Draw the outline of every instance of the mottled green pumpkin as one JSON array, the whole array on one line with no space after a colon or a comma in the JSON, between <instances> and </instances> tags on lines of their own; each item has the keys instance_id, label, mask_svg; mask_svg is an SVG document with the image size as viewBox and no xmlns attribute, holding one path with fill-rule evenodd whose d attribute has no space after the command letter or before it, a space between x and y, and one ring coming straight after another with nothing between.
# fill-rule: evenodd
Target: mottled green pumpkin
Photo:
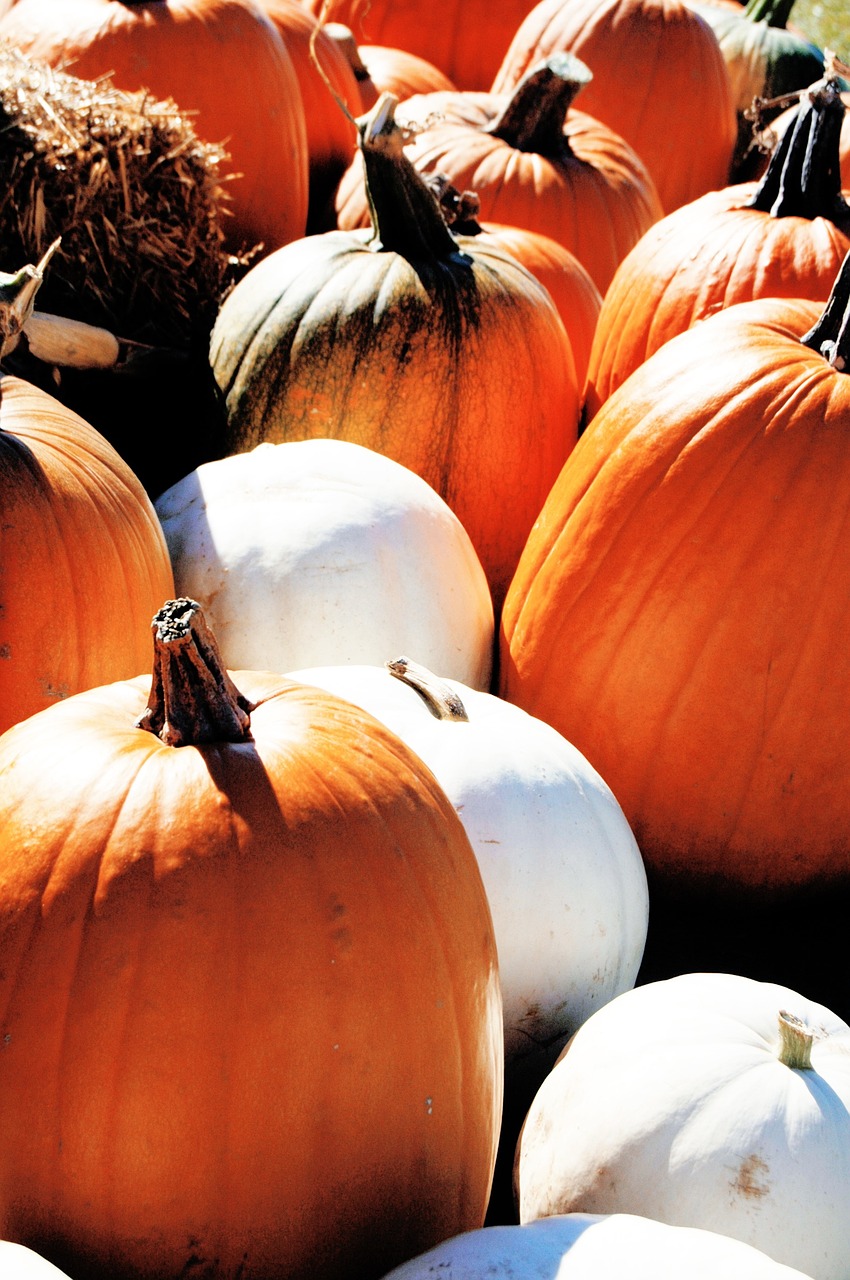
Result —
<instances>
[{"instance_id":1,"label":"mottled green pumpkin","mask_svg":"<svg viewBox=\"0 0 850 1280\"><path fill-rule=\"evenodd\" d=\"M578 433L578 390L571 343L551 296L510 254L449 232L434 196L402 152L406 135L393 120L395 98L388 94L359 122L361 145L368 169L373 225L371 229L327 232L285 246L250 270L222 305L212 336L211 363L226 405L230 451L243 452L266 440L277 442L320 437L347 439L387 455L424 478L450 506L468 531L498 602L504 593L533 522Z\"/></svg>"}]
</instances>

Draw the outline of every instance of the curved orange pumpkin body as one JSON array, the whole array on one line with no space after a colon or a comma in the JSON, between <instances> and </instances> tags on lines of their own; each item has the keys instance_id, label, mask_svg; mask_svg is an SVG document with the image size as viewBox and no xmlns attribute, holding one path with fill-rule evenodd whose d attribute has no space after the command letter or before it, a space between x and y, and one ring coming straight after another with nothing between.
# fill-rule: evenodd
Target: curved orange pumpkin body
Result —
<instances>
[{"instance_id":1,"label":"curved orange pumpkin body","mask_svg":"<svg viewBox=\"0 0 850 1280\"><path fill-rule=\"evenodd\" d=\"M492 925L474 854L452 807L419 759L373 719L338 699L278 677L251 672L233 674L252 706L248 738L170 745L135 723L145 710L151 678L116 683L79 695L10 730L0 741L0 1029L0 1220L5 1238L27 1242L73 1275L149 1280L198 1272L211 1280L373 1277L447 1235L482 1224L492 1174L501 1102L502 1030Z\"/></svg>"},{"instance_id":2,"label":"curved orange pumpkin body","mask_svg":"<svg viewBox=\"0 0 850 1280\"><path fill-rule=\"evenodd\" d=\"M63 698L98 684L131 677L150 663L149 619L174 589L170 560L159 521L141 482L100 434L54 398L18 378L5 376L0 383L0 731Z\"/></svg>"},{"instance_id":3,"label":"curved orange pumpkin body","mask_svg":"<svg viewBox=\"0 0 850 1280\"><path fill-rule=\"evenodd\" d=\"M480 228L484 239L475 241L479 246L490 243L511 254L544 285L554 301L569 336L575 362L577 383L580 390L584 385L594 336L602 303L602 297L590 275L575 256L557 241L540 233L504 224L486 223Z\"/></svg>"},{"instance_id":4,"label":"curved orange pumpkin body","mask_svg":"<svg viewBox=\"0 0 850 1280\"><path fill-rule=\"evenodd\" d=\"M840 195L838 145L845 112L836 85L826 81L813 91L811 104L795 139L789 135L787 153L777 151L762 181L737 184L709 193L672 213L653 226L621 263L602 303L590 356L585 411L587 421L628 375L664 343L716 310L755 298L805 298L825 302L850 244L850 208Z\"/></svg>"},{"instance_id":5,"label":"curved orange pumpkin body","mask_svg":"<svg viewBox=\"0 0 850 1280\"><path fill-rule=\"evenodd\" d=\"M850 563L846 554L847 512L850 501L850 377L800 341L822 307L800 301L760 300L727 309L667 343L613 394L580 439L541 513L506 598L502 632L501 693L568 735L606 777L630 820L648 866L656 876L684 885L725 885L769 893L850 874L850 767L845 747L845 726L850 706L850 660L844 639L850 626Z\"/></svg>"},{"instance_id":6,"label":"curved orange pumpkin body","mask_svg":"<svg viewBox=\"0 0 850 1280\"><path fill-rule=\"evenodd\" d=\"M567 50L587 64L594 76L582 95L582 109L614 130L632 146L652 175L665 213L727 182L737 134L735 107L729 74L717 40L709 25L681 0L539 0L518 28L491 87L496 92L510 92L531 67L556 51Z\"/></svg>"},{"instance_id":7,"label":"curved orange pumpkin body","mask_svg":"<svg viewBox=\"0 0 850 1280\"><path fill-rule=\"evenodd\" d=\"M108 76L117 87L131 92L148 88L157 98L172 98L183 111L192 113L199 138L226 145L233 179L228 183L232 214L227 227L227 245L238 251L262 242L267 252L304 234L308 207L308 156L306 126L297 75L283 41L267 16L249 0L68 0L58 5L50 0L19 0L0 21L0 35L36 58L88 80Z\"/></svg>"},{"instance_id":8,"label":"curved orange pumpkin body","mask_svg":"<svg viewBox=\"0 0 850 1280\"><path fill-rule=\"evenodd\" d=\"M531 6L532 0L502 0L495 5L484 0L460 0L438 7L423 6L420 0L305 0L312 12L329 22L338 22L350 28L358 44L387 46L407 51L435 64L457 87L483 90L488 89L515 31Z\"/></svg>"}]
</instances>

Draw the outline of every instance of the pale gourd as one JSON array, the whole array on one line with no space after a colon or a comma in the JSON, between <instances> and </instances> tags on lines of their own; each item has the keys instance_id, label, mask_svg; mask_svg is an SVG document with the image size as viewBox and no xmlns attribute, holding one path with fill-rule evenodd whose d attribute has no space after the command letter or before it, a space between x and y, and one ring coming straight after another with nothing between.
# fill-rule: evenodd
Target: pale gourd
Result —
<instances>
[{"instance_id":1,"label":"pale gourd","mask_svg":"<svg viewBox=\"0 0 850 1280\"><path fill-rule=\"evenodd\" d=\"M485 1227L452 1238L388 1273L386 1280L510 1280L668 1280L805 1280L802 1273L774 1261L757 1249L722 1235L694 1228L675 1227L635 1215L622 1214L602 1215L571 1214L536 1220L528 1224Z\"/></svg>"},{"instance_id":2,"label":"pale gourd","mask_svg":"<svg viewBox=\"0 0 850 1280\"><path fill-rule=\"evenodd\" d=\"M785 986L731 974L688 973L632 989L598 1011L579 1029L536 1094L519 1139L515 1168L520 1220L571 1212L639 1214L670 1224L712 1230L738 1239L819 1280L846 1280L850 1255L850 1027L827 1008Z\"/></svg>"},{"instance_id":3,"label":"pale gourd","mask_svg":"<svg viewBox=\"0 0 850 1280\"><path fill-rule=\"evenodd\" d=\"M342 696L380 719L425 761L456 808L477 857L493 917L499 960L504 1016L507 1083L521 1076L525 1087L533 1079L529 1100L569 1035L599 1007L634 985L647 936L648 904L646 875L637 843L613 793L583 755L549 725L496 696L435 675L405 656L381 667L352 665L297 670L290 677Z\"/></svg>"},{"instance_id":4,"label":"pale gourd","mask_svg":"<svg viewBox=\"0 0 850 1280\"><path fill-rule=\"evenodd\" d=\"M491 673L494 622L492 600L484 571L464 527L438 494L414 472L372 450L350 442L323 439L260 445L251 451L203 464L164 493L155 503L170 553L177 592L201 603L228 667L283 672L304 665L384 662L386 655L409 650L422 654L425 661L476 687L487 688Z\"/></svg>"}]
</instances>

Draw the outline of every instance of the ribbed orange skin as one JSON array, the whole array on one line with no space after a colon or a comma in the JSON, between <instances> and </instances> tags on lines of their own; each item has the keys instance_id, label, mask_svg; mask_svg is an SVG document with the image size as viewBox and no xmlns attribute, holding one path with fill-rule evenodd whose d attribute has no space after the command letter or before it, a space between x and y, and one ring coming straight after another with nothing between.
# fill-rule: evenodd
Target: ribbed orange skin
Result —
<instances>
[{"instance_id":1,"label":"ribbed orange skin","mask_svg":"<svg viewBox=\"0 0 850 1280\"><path fill-rule=\"evenodd\" d=\"M13 376L0 378L0 726L0 731L62 698L109 681L129 678L150 663L149 625L153 614L174 592L171 564L159 521L142 484L109 443L78 416L43 391Z\"/></svg>"},{"instance_id":2,"label":"ribbed orange skin","mask_svg":"<svg viewBox=\"0 0 850 1280\"><path fill-rule=\"evenodd\" d=\"M756 183L745 183L710 193L669 215L653 226L622 262L602 301L589 364L585 411L588 421L618 386L661 345L715 311L750 299L774 297L826 300L850 243L850 223L843 228L826 218L782 217L743 207L756 191Z\"/></svg>"},{"instance_id":3,"label":"ribbed orange skin","mask_svg":"<svg viewBox=\"0 0 850 1280\"><path fill-rule=\"evenodd\" d=\"M105 0L19 0L0 22L0 34L32 56L87 80L108 75L117 88L132 92L146 87L156 98L173 98L183 113L191 113L197 136L211 143L225 143L228 154L226 172L235 175L227 184L231 217L226 219L227 245L237 251L262 242L267 252L304 234L308 207L308 155L306 126L297 75L280 35L262 10L246 0L142 0L138 3Z\"/></svg>"},{"instance_id":4,"label":"ribbed orange skin","mask_svg":"<svg viewBox=\"0 0 850 1280\"><path fill-rule=\"evenodd\" d=\"M680 0L540 0L518 28L491 88L497 92L510 91L531 67L554 52L566 49L581 59L593 73L593 80L582 90L581 109L608 125L632 146L653 176L665 213L727 183L736 139L736 113L729 74L719 44L708 24Z\"/></svg>"},{"instance_id":5,"label":"ribbed orange skin","mask_svg":"<svg viewBox=\"0 0 850 1280\"><path fill-rule=\"evenodd\" d=\"M446 1236L482 1224L493 1167L501 1106L502 1032L493 928L474 856L455 812L419 759L371 718L330 695L263 673L234 672L237 688L256 701L250 743L171 747L132 724L145 708L150 679L133 679L78 696L11 730L0 741L0 1227L5 1238L24 1242L85 1280L166 1280L192 1273L214 1280L374 1277Z\"/></svg>"},{"instance_id":6,"label":"ribbed orange skin","mask_svg":"<svg viewBox=\"0 0 850 1280\"><path fill-rule=\"evenodd\" d=\"M417 55L434 64L459 88L483 90L488 89L517 28L532 6L532 0L499 0L498 5L486 0L459 0L443 6L426 6L419 0L306 0L309 10L326 21L342 23L350 28L358 44L396 47Z\"/></svg>"},{"instance_id":7,"label":"ribbed orange skin","mask_svg":"<svg viewBox=\"0 0 850 1280\"><path fill-rule=\"evenodd\" d=\"M602 302L602 298L591 277L575 256L551 237L503 224L487 223L482 228L486 243L491 240L498 247L512 254L543 284L556 304L571 342L576 368L577 386L584 386L594 336Z\"/></svg>"},{"instance_id":8,"label":"ribbed orange skin","mask_svg":"<svg viewBox=\"0 0 850 1280\"><path fill-rule=\"evenodd\" d=\"M409 263L400 253L371 248L369 231L339 231L288 246L252 269L223 302L211 339L211 364L226 403L233 451L243 452L264 440L278 442L327 436L352 441L392 458L426 480L450 506L467 531L486 572L496 606L500 604L533 521L578 435L579 396L570 341L549 294L513 257L494 247L477 248L477 237L458 237L467 262Z\"/></svg>"},{"instance_id":9,"label":"ribbed orange skin","mask_svg":"<svg viewBox=\"0 0 850 1280\"><path fill-rule=\"evenodd\" d=\"M444 174L459 191L470 190L478 196L480 222L499 222L548 235L573 253L588 272L603 294L620 262L650 226L664 215L653 182L632 148L606 126L579 109L568 110L564 132L573 153L551 157L524 152L484 131L496 118L506 99L503 95L441 92L414 96L398 106L397 117L400 123L410 122L422 128L404 150L421 174ZM361 157L357 156L343 177L337 195L337 221L341 229L369 225Z\"/></svg>"},{"instance_id":10,"label":"ribbed orange skin","mask_svg":"<svg viewBox=\"0 0 850 1280\"><path fill-rule=\"evenodd\" d=\"M529 540L504 605L500 693L553 725L580 748L610 784L632 825L649 869L674 884L782 891L807 884L823 885L850 872L850 766L845 733L850 703L850 564L846 552L850 515L850 379L798 341L823 309L813 303L763 300L728 309L672 340L649 360L606 402L566 463Z\"/></svg>"}]
</instances>

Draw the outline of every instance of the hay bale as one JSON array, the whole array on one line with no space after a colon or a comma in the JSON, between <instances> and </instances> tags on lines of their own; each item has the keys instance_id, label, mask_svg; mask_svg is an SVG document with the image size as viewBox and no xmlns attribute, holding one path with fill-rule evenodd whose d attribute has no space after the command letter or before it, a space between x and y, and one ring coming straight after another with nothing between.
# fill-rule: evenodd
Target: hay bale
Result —
<instances>
[{"instance_id":1,"label":"hay bale","mask_svg":"<svg viewBox=\"0 0 850 1280\"><path fill-rule=\"evenodd\" d=\"M171 101L156 101L144 92L132 94L115 89L107 79L88 82L32 60L6 42L0 42L0 267L9 271L37 260L52 240L61 235L61 248L52 261L38 298L39 309L106 327L124 339L161 346L186 348L206 344L231 263L223 248L223 220L226 215L226 152L219 146L197 138L191 119Z\"/></svg>"}]
</instances>

